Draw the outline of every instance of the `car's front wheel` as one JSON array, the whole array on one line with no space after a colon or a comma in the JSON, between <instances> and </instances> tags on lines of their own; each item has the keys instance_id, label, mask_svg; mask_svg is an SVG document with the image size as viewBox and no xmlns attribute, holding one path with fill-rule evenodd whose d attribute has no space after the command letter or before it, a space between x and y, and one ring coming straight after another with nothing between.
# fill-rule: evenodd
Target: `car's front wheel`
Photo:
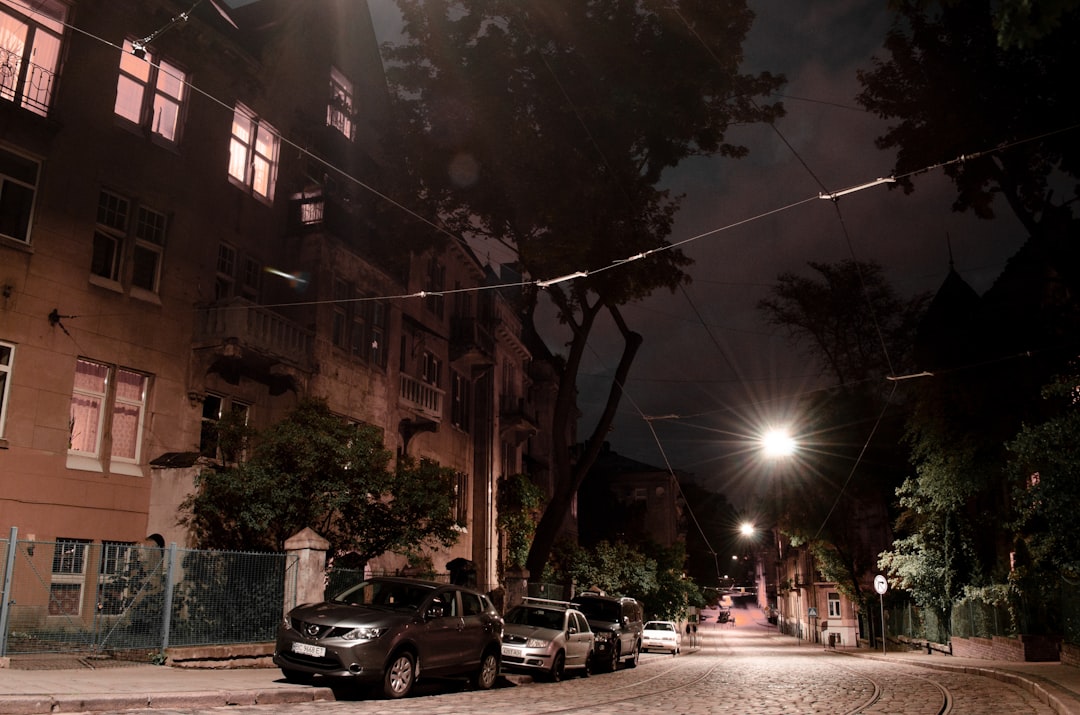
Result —
<instances>
[{"instance_id":1,"label":"car's front wheel","mask_svg":"<svg viewBox=\"0 0 1080 715\"><path fill-rule=\"evenodd\" d=\"M605 669L611 672L617 671L619 660L619 652L617 644L611 648L609 661L605 663Z\"/></svg>"},{"instance_id":2,"label":"car's front wheel","mask_svg":"<svg viewBox=\"0 0 1080 715\"><path fill-rule=\"evenodd\" d=\"M565 666L565 654L561 651L554 656L552 664L548 674L548 679L553 682L558 682L562 680L564 676Z\"/></svg>"},{"instance_id":3,"label":"car's front wheel","mask_svg":"<svg viewBox=\"0 0 1080 715\"><path fill-rule=\"evenodd\" d=\"M498 658L492 650L488 650L482 656L479 670L475 674L473 678L473 686L477 689L484 690L491 689L494 685L498 676L499 666Z\"/></svg>"},{"instance_id":4,"label":"car's front wheel","mask_svg":"<svg viewBox=\"0 0 1080 715\"><path fill-rule=\"evenodd\" d=\"M394 655L384 673L383 684L383 691L386 697L395 699L406 696L411 690L414 684L415 676L415 657L406 650Z\"/></svg>"}]
</instances>

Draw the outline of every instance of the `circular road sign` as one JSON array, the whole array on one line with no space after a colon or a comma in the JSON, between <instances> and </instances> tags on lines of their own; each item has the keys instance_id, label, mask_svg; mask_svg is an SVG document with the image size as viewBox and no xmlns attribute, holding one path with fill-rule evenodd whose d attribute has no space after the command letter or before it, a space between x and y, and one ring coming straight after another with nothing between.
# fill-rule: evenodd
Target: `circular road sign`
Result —
<instances>
[{"instance_id":1,"label":"circular road sign","mask_svg":"<svg viewBox=\"0 0 1080 715\"><path fill-rule=\"evenodd\" d=\"M880 574L874 577L874 588L877 593L881 595L885 594L888 589L888 584L887 579L882 575Z\"/></svg>"}]
</instances>

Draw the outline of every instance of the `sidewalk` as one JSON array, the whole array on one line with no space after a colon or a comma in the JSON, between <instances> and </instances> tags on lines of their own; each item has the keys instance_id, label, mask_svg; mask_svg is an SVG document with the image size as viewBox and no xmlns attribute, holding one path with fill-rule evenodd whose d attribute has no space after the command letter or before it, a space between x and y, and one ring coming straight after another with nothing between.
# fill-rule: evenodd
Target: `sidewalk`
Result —
<instances>
[{"instance_id":1,"label":"sidewalk","mask_svg":"<svg viewBox=\"0 0 1080 715\"><path fill-rule=\"evenodd\" d=\"M989 677L1021 687L1037 696L1057 713L1072 715L1080 715L1080 668L1063 665L1057 662L1043 663L989 660L951 656L936 652L928 654L924 651L889 651L885 655L879 650L835 648L836 652L861 657L911 664L933 669L957 671Z\"/></svg>"},{"instance_id":2,"label":"sidewalk","mask_svg":"<svg viewBox=\"0 0 1080 715\"><path fill-rule=\"evenodd\" d=\"M204 708L239 705L298 703L336 699L332 689L285 683L277 668L208 669L132 664L97 668L54 670L0 669L0 715L37 715L47 713L79 713L151 708L155 709Z\"/></svg>"}]
</instances>

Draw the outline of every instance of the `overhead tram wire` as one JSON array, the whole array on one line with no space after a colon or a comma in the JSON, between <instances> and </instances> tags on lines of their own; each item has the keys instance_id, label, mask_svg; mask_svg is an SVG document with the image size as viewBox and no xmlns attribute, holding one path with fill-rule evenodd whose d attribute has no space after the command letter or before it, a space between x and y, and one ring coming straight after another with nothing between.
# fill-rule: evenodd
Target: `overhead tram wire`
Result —
<instances>
[{"instance_id":1,"label":"overhead tram wire","mask_svg":"<svg viewBox=\"0 0 1080 715\"><path fill-rule=\"evenodd\" d=\"M854 250L850 235L839 204L839 197L851 193L875 186L886 181L882 179L838 192L830 192L821 180L773 121L768 124L807 173L822 188L821 198L829 198L834 205L848 252L854 262L862 291L879 344L890 374L894 373L891 358L872 303L862 270ZM885 412L896 391L895 382L882 410L867 437L857 459L844 483L838 491L834 503L818 528L817 535L821 533L835 509L867 450L873 437L884 418ZM719 60L708 45L676 7L674 12L709 55L720 66ZM750 100L756 107L757 104L751 96Z\"/></svg>"},{"instance_id":2,"label":"overhead tram wire","mask_svg":"<svg viewBox=\"0 0 1080 715\"><path fill-rule=\"evenodd\" d=\"M833 195L824 189L819 195L798 200L782 206L634 255L619 259L605 266L575 271L575 277L587 277L660 252L674 249L800 206ZM399 202L388 195L284 137L280 137L282 143L344 179L352 183L458 243L468 246L467 241ZM992 148L971 154L963 155L896 176L897 181L939 169L989 153L1074 130L1080 127L1078 123L1028 138L1000 144ZM156 64L150 63L160 71L182 82L187 88L231 113L235 108L194 84L190 80L173 76ZM123 53L123 47L67 21L58 21L63 27ZM492 286L480 286L464 289L459 292L472 292L538 284L537 279ZM444 295L460 291L440 291L397 296L375 296L361 300L371 300L421 297L425 295ZM837 192L837 196L871 186L877 182L871 182ZM315 301L308 304L324 304L352 302L351 299ZM38 9L27 7L30 14L43 15ZM160 35L164 27L152 34ZM824 185L810 172L819 185ZM797 155L786 139L785 143ZM262 307L277 307L272 304ZM806 167L800 156L799 161ZM779 129L773 128L779 135Z\"/></svg>"}]
</instances>

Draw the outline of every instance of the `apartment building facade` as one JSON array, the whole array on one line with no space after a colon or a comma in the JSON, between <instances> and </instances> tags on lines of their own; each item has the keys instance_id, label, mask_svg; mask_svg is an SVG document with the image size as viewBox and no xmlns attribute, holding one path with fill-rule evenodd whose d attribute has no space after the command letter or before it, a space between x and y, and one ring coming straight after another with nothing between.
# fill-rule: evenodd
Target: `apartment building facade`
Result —
<instances>
[{"instance_id":1,"label":"apartment building facade","mask_svg":"<svg viewBox=\"0 0 1080 715\"><path fill-rule=\"evenodd\" d=\"M515 312L469 247L442 236L414 250L394 229L393 212L372 190L389 158L380 154L380 133L387 127L387 91L367 4L361 0L221 0L208 4L162 0L0 0L0 524L18 528L18 538L53 542L58 553L81 553L93 544L115 557L137 543L187 544L176 510L200 471L220 463L213 423L230 414L259 429L279 420L302 396L321 396L341 418L377 426L396 453L429 458L458 471L459 542L430 556L437 573L464 562L481 589L496 588L499 548L494 500L497 478L526 469L523 455L539 426L530 397L530 356ZM80 578L51 552L41 555L42 569L68 584L64 608L85 608L87 595L69 587ZM392 570L406 565L401 556L387 555L371 567Z\"/></svg>"}]
</instances>

